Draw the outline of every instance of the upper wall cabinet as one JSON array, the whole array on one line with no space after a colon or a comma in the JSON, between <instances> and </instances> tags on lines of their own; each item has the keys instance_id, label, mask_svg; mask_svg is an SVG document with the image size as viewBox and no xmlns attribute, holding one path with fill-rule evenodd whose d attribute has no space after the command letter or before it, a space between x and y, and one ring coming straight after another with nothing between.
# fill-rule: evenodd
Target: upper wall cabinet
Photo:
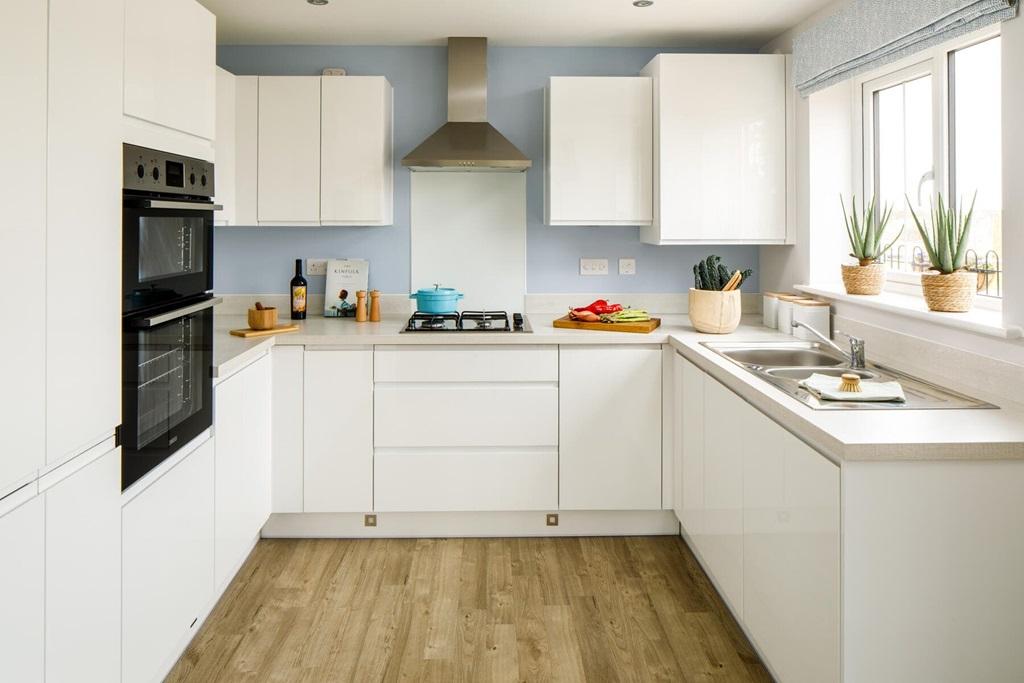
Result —
<instances>
[{"instance_id":1,"label":"upper wall cabinet","mask_svg":"<svg viewBox=\"0 0 1024 683\"><path fill-rule=\"evenodd\" d=\"M651 225L653 184L652 79L647 77L552 77L548 88L545 169L545 222L550 225Z\"/></svg>"},{"instance_id":2,"label":"upper wall cabinet","mask_svg":"<svg viewBox=\"0 0 1024 683\"><path fill-rule=\"evenodd\" d=\"M260 77L258 86L258 168L257 217L261 224L306 225L320 223L320 77Z\"/></svg>"},{"instance_id":3,"label":"upper wall cabinet","mask_svg":"<svg viewBox=\"0 0 1024 683\"><path fill-rule=\"evenodd\" d=\"M215 225L232 225L253 226L257 224L257 147L258 125L258 76L237 76L219 67L216 70L217 97L216 130L214 142L216 172L216 201L225 208L215 214Z\"/></svg>"},{"instance_id":4,"label":"upper wall cabinet","mask_svg":"<svg viewBox=\"0 0 1024 683\"><path fill-rule=\"evenodd\" d=\"M320 219L322 225L390 225L393 221L392 87L386 78L378 76L346 76L342 77L323 77L321 83L321 129Z\"/></svg>"},{"instance_id":5,"label":"upper wall cabinet","mask_svg":"<svg viewBox=\"0 0 1024 683\"><path fill-rule=\"evenodd\" d=\"M787 241L787 105L786 64L784 55L659 54L641 72L654 79L654 203L653 224L640 230L641 241L651 244L778 244Z\"/></svg>"},{"instance_id":6,"label":"upper wall cabinet","mask_svg":"<svg viewBox=\"0 0 1024 683\"><path fill-rule=\"evenodd\" d=\"M393 185L392 118L392 87L384 77L352 77L261 76L258 81L256 218L259 225L388 225L392 223ZM248 116L249 109L241 99L236 99L236 154L241 155L247 147L241 137L248 128L240 117ZM241 156L236 156L239 216L244 212L241 179L248 168ZM236 84L236 98L246 95Z\"/></svg>"},{"instance_id":7,"label":"upper wall cabinet","mask_svg":"<svg viewBox=\"0 0 1024 683\"><path fill-rule=\"evenodd\" d=\"M215 131L216 65L216 17L195 0L125 0L124 65L124 114L176 131L212 141Z\"/></svg>"}]
</instances>

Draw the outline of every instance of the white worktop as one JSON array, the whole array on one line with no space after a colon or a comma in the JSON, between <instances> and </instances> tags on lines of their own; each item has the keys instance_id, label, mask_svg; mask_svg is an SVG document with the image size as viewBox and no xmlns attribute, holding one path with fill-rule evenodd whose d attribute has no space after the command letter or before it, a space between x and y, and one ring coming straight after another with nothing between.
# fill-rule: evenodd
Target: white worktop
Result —
<instances>
[{"instance_id":1,"label":"white worktop","mask_svg":"<svg viewBox=\"0 0 1024 683\"><path fill-rule=\"evenodd\" d=\"M547 316L530 316L533 334L453 334L439 333L401 334L406 318L385 318L381 323L357 323L351 319L329 319L315 316L299 323L299 332L252 339L229 336L228 330L246 326L245 316L219 315L215 318L214 377L226 377L268 351L274 344L343 346L350 345L395 345L626 344L670 344L686 358L780 424L837 463L857 461L1024 459L1024 412L1017 406L995 409L955 410L875 410L833 411L813 409L699 344L711 340L752 341L791 338L761 326L759 317L746 318L737 331L727 337L697 333L685 315L663 316L661 327L649 334L637 334L555 329Z\"/></svg>"}]
</instances>

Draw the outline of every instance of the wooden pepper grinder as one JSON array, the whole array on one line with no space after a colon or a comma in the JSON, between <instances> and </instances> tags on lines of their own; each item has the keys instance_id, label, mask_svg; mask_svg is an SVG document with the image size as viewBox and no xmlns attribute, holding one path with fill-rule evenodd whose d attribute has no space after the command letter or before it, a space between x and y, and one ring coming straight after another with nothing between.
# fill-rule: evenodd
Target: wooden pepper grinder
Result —
<instances>
[{"instance_id":1,"label":"wooden pepper grinder","mask_svg":"<svg viewBox=\"0 0 1024 683\"><path fill-rule=\"evenodd\" d=\"M367 294L366 290L358 290L356 293L357 300L356 309L356 322L367 322L367 304L366 300Z\"/></svg>"},{"instance_id":2,"label":"wooden pepper grinder","mask_svg":"<svg viewBox=\"0 0 1024 683\"><path fill-rule=\"evenodd\" d=\"M372 322L380 322L381 318L380 303L380 298L381 294L380 291L375 289L370 291L370 296L371 304L370 302L369 321Z\"/></svg>"}]
</instances>

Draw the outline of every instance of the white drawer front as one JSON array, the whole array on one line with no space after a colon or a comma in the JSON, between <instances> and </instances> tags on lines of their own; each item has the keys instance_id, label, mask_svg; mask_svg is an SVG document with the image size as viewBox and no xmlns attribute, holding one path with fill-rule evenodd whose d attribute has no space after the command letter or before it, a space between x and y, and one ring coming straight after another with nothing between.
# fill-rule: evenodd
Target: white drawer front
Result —
<instances>
[{"instance_id":1,"label":"white drawer front","mask_svg":"<svg viewBox=\"0 0 1024 683\"><path fill-rule=\"evenodd\" d=\"M451 384L447 385L377 384L374 393L374 447L395 447L556 446L558 442L558 389L552 384Z\"/></svg>"},{"instance_id":2,"label":"white drawer front","mask_svg":"<svg viewBox=\"0 0 1024 683\"><path fill-rule=\"evenodd\" d=\"M376 382L554 382L558 380L558 351L556 346L497 346L493 347L465 346L376 346L374 357L374 377Z\"/></svg>"},{"instance_id":3,"label":"white drawer front","mask_svg":"<svg viewBox=\"0 0 1024 683\"><path fill-rule=\"evenodd\" d=\"M555 510L558 504L558 462L557 449L506 451L497 450L431 451L412 449L402 452L377 452L375 456L374 489L374 510L379 511L476 511Z\"/></svg>"}]
</instances>

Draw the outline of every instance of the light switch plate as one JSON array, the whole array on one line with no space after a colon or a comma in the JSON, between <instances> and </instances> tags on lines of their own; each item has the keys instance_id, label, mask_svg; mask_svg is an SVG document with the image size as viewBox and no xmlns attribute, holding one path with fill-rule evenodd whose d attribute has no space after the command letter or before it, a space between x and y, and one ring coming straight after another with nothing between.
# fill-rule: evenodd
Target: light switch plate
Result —
<instances>
[{"instance_id":1,"label":"light switch plate","mask_svg":"<svg viewBox=\"0 0 1024 683\"><path fill-rule=\"evenodd\" d=\"M580 258L580 275L587 276L608 275L608 259Z\"/></svg>"},{"instance_id":2,"label":"light switch plate","mask_svg":"<svg viewBox=\"0 0 1024 683\"><path fill-rule=\"evenodd\" d=\"M618 269L619 275L636 275L636 262L635 258L620 258L618 261Z\"/></svg>"},{"instance_id":3,"label":"light switch plate","mask_svg":"<svg viewBox=\"0 0 1024 683\"><path fill-rule=\"evenodd\" d=\"M325 276L327 268L327 259L306 259L306 275L312 275Z\"/></svg>"}]
</instances>

